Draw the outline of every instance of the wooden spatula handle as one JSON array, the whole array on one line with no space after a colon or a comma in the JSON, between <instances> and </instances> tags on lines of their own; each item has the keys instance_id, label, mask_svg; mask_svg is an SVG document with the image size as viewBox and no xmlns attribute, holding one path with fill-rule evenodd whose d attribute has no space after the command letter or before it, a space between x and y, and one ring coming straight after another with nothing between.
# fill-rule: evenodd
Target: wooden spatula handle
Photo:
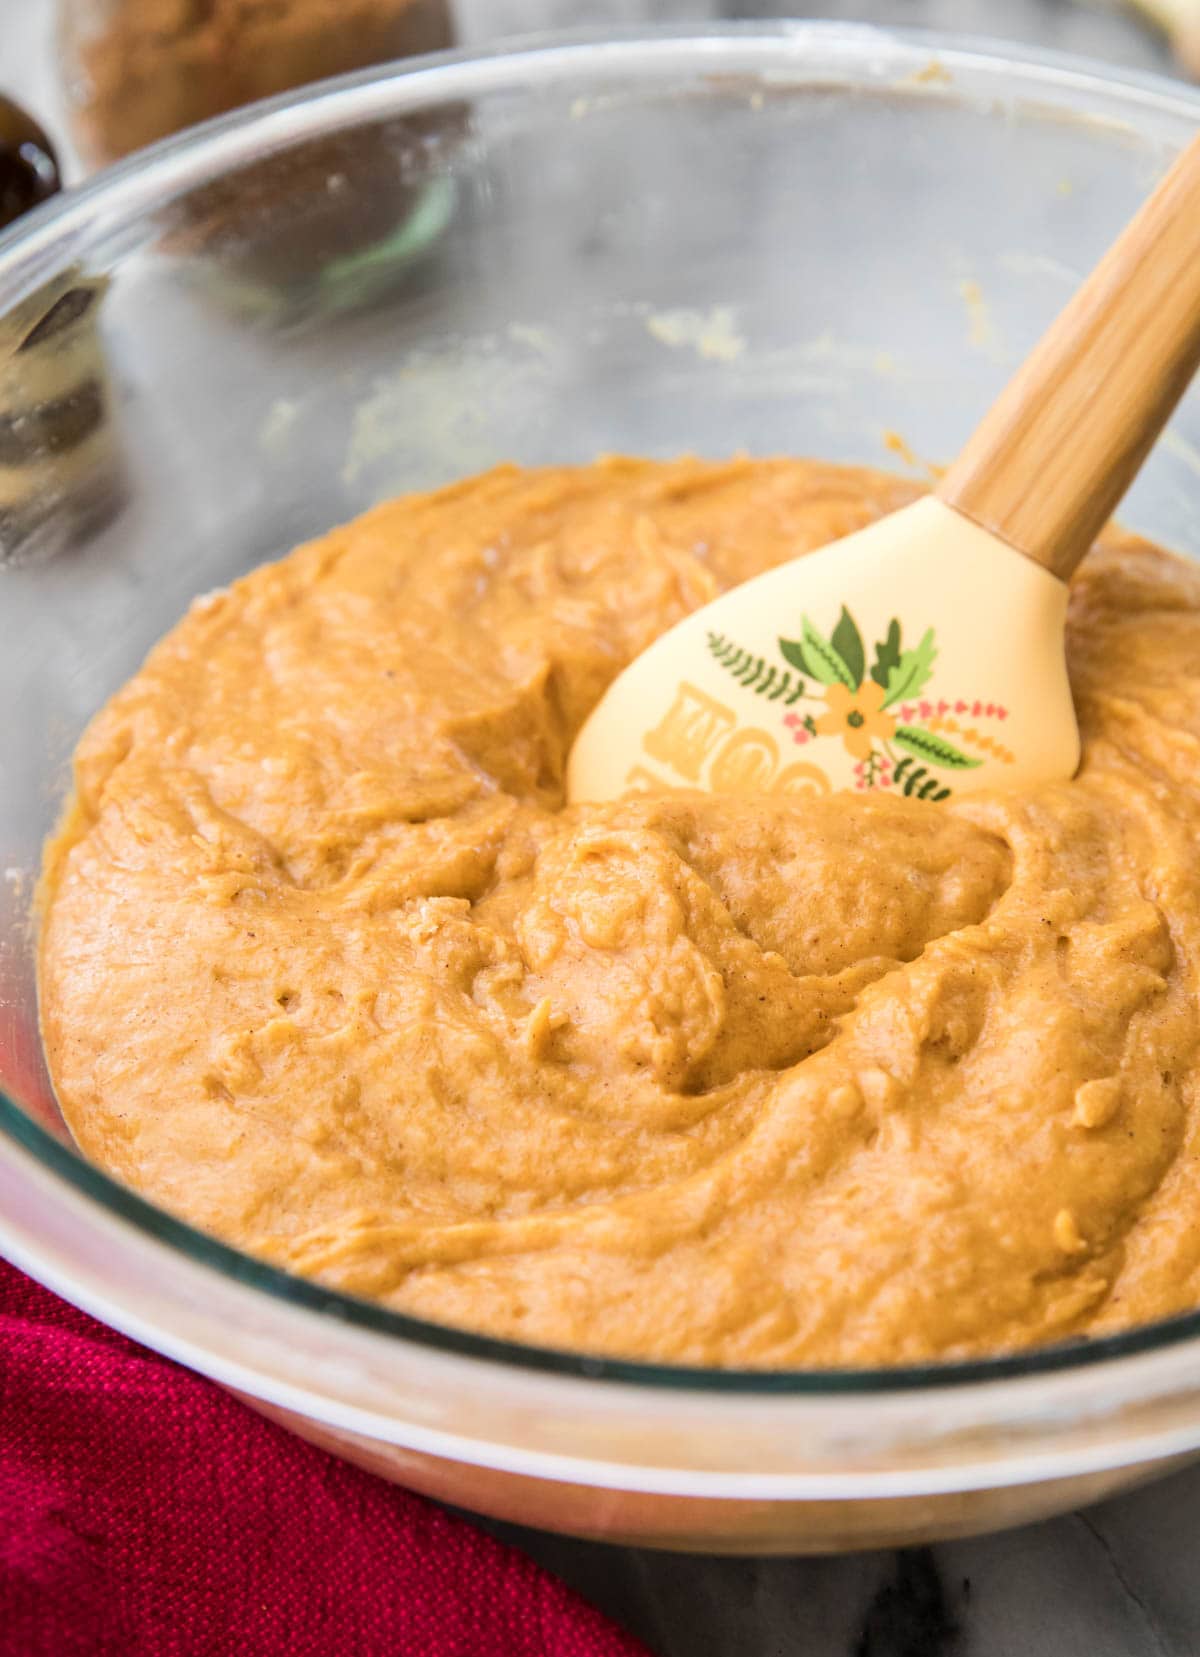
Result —
<instances>
[{"instance_id":1,"label":"wooden spatula handle","mask_svg":"<svg viewBox=\"0 0 1200 1657\"><path fill-rule=\"evenodd\" d=\"M998 399L938 488L942 500L1065 580L1070 575L1119 502L1200 364L1200 137L1196 138L1053 325Z\"/></svg>"}]
</instances>

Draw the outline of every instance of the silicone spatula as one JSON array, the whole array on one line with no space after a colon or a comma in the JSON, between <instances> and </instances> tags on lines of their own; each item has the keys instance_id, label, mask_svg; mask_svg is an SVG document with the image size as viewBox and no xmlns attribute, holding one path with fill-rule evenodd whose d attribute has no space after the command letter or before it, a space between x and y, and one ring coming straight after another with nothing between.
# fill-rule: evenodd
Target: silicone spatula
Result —
<instances>
[{"instance_id":1,"label":"silicone spatula","mask_svg":"<svg viewBox=\"0 0 1200 1657\"><path fill-rule=\"evenodd\" d=\"M722 793L810 793L888 787L935 802L970 789L1021 786L1072 776L1079 763L1080 741L1065 665L1064 630L1070 577L1132 481L1200 363L1200 141L1197 136L1013 378L934 493L838 542L765 572L690 615L635 659L611 685L576 739L567 768L571 801L602 801L635 792L698 789Z\"/></svg>"}]
</instances>

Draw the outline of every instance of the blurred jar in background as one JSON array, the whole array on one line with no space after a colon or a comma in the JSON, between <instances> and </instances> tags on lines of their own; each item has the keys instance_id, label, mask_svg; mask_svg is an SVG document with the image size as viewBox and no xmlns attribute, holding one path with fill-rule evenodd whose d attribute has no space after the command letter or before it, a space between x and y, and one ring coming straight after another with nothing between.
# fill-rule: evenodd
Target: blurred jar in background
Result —
<instances>
[{"instance_id":1,"label":"blurred jar in background","mask_svg":"<svg viewBox=\"0 0 1200 1657\"><path fill-rule=\"evenodd\" d=\"M30 295L0 320L0 566L41 553L56 552L112 515L120 501L121 472L111 414L111 388L96 323L105 285L74 269ZM52 197L61 185L56 152L42 126L11 100L0 95L0 230Z\"/></svg>"},{"instance_id":2,"label":"blurred jar in background","mask_svg":"<svg viewBox=\"0 0 1200 1657\"><path fill-rule=\"evenodd\" d=\"M177 202L160 244L172 257L188 260L225 307L267 321L294 320L309 313L352 308L375 297L439 237L454 205L447 158L461 132L465 113L459 108L413 120L386 119L260 159ZM208 118L324 78L448 47L455 41L449 0L58 0L62 69L74 140L86 165L99 167Z\"/></svg>"},{"instance_id":3,"label":"blurred jar in background","mask_svg":"<svg viewBox=\"0 0 1200 1657\"><path fill-rule=\"evenodd\" d=\"M76 143L86 163L100 167L193 124L246 104L323 78L450 46L454 36L448 0L60 0L60 45Z\"/></svg>"}]
</instances>

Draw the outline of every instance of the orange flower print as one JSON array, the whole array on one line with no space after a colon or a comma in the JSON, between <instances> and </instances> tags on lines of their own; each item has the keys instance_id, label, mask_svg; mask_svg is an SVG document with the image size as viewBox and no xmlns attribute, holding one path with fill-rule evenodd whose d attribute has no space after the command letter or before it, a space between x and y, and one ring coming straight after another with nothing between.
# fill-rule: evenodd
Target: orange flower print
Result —
<instances>
[{"instance_id":1,"label":"orange flower print","mask_svg":"<svg viewBox=\"0 0 1200 1657\"><path fill-rule=\"evenodd\" d=\"M814 722L819 735L841 736L848 751L855 759L865 760L871 751L874 740L888 741L893 735L896 727L895 719L881 710L886 690L874 680L868 679L855 691L840 682L828 685L825 695L827 711Z\"/></svg>"}]
</instances>

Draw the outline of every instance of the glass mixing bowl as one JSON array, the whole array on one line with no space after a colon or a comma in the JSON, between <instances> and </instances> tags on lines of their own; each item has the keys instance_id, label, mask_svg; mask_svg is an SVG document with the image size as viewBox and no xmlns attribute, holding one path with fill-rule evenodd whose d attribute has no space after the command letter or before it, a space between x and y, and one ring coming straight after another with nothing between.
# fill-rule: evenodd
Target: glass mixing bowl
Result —
<instances>
[{"instance_id":1,"label":"glass mixing bowl","mask_svg":"<svg viewBox=\"0 0 1200 1657\"><path fill-rule=\"evenodd\" d=\"M918 457L948 458L1013 365L1200 119L1200 96L1181 87L949 39L805 23L528 47L363 75L232 117L128 163L30 219L0 245L0 873L0 1241L14 1262L99 1317L218 1380L312 1439L411 1486L482 1511L587 1535L710 1550L824 1550L968 1532L1029 1519L1118 1488L1200 1449L1200 1315L1100 1341L977 1363L878 1372L750 1374L665 1368L519 1347L408 1319L281 1274L181 1225L77 1158L55 1109L37 1041L30 906L41 844L64 798L69 753L85 721L195 596L397 490L432 485L498 461L585 462L601 451L797 452L879 464L898 434ZM1200 397L1192 392L1126 506L1132 525L1200 557ZM402 220L381 269L338 268L343 212ZM357 178L341 161L383 127L394 163Z\"/></svg>"}]
</instances>

